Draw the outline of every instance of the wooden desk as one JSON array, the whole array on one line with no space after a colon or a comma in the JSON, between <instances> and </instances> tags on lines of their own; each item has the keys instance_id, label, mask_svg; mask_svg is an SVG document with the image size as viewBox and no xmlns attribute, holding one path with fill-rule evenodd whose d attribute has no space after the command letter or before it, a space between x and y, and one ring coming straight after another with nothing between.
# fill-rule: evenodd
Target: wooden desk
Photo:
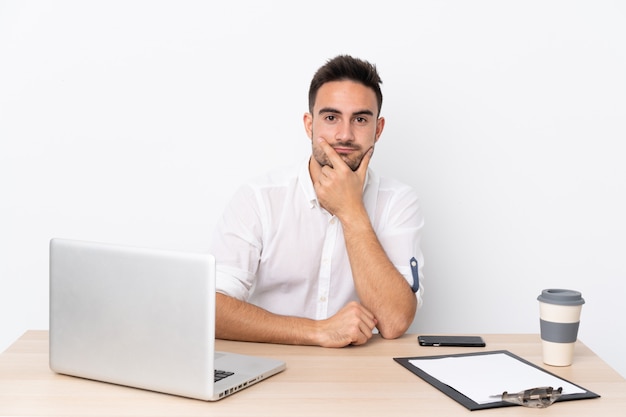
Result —
<instances>
[{"instance_id":1,"label":"wooden desk","mask_svg":"<svg viewBox=\"0 0 626 417\"><path fill-rule=\"evenodd\" d=\"M471 352L482 349L419 347L415 335L408 335L396 340L386 340L376 337L365 346L336 349L218 341L218 349L281 358L287 361L287 370L265 381L218 402L206 402L54 374L48 367L48 331L28 331L0 356L0 415L93 416L116 416L120 415L149 416L295 416L459 416L463 415L500 416L622 416L626 414L626 381L582 343L577 341L574 365L562 368L544 366L542 362L539 335L483 335L489 350L506 349L598 394L603 398L558 403L544 410L521 407L511 407L471 412L393 361L392 357Z\"/></svg>"}]
</instances>

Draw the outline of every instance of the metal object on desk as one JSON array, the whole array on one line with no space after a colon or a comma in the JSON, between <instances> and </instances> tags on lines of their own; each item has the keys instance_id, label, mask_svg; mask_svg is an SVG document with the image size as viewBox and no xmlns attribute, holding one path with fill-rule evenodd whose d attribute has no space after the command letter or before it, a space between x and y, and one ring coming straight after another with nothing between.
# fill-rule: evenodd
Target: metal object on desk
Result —
<instances>
[{"instance_id":1,"label":"metal object on desk","mask_svg":"<svg viewBox=\"0 0 626 417\"><path fill-rule=\"evenodd\" d=\"M502 401L533 408L546 408L555 402L561 395L562 391L562 387L555 389L552 387L538 387L536 388L529 389L516 393L509 393L505 391L501 396Z\"/></svg>"}]
</instances>

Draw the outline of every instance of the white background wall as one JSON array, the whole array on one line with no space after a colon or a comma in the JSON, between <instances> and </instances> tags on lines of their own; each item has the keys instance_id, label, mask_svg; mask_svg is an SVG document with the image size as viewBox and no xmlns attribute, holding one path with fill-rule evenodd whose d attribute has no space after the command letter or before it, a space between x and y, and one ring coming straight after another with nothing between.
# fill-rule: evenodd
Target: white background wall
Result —
<instances>
[{"instance_id":1,"label":"white background wall","mask_svg":"<svg viewBox=\"0 0 626 417\"><path fill-rule=\"evenodd\" d=\"M421 193L425 215L425 303L411 331L417 332L538 332L537 296L543 288L562 287L580 290L586 299L579 338L622 374L626 376L625 336L626 169L624 164L626 131L626 4L618 1L333 1L303 2L250 0L222 2L148 1L0 1L0 351L28 329L46 329L48 324L47 241L53 236L191 250L205 250L212 227L235 187L253 175L306 157L310 146L301 124L310 77L326 59L344 52L376 62L384 82L386 128L371 166L411 184Z\"/></svg>"}]
</instances>

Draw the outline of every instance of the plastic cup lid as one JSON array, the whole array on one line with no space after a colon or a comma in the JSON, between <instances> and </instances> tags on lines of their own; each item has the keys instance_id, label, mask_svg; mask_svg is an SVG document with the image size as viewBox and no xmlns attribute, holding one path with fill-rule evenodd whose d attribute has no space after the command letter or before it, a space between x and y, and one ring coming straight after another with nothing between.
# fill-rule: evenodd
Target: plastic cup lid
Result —
<instances>
[{"instance_id":1,"label":"plastic cup lid","mask_svg":"<svg viewBox=\"0 0 626 417\"><path fill-rule=\"evenodd\" d=\"M538 296L537 300L541 302L552 304L571 306L581 305L585 303L585 301L582 297L580 292L572 290L564 289L546 289Z\"/></svg>"}]
</instances>

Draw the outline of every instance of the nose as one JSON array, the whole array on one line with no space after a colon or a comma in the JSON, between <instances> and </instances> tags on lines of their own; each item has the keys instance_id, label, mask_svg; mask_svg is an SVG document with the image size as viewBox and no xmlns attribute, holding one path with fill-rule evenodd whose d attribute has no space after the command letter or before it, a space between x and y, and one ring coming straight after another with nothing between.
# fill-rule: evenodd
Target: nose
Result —
<instances>
[{"instance_id":1,"label":"nose","mask_svg":"<svg viewBox=\"0 0 626 417\"><path fill-rule=\"evenodd\" d=\"M335 137L337 141L348 142L354 140L354 134L352 125L350 120L344 120L337 125L337 129Z\"/></svg>"}]
</instances>

